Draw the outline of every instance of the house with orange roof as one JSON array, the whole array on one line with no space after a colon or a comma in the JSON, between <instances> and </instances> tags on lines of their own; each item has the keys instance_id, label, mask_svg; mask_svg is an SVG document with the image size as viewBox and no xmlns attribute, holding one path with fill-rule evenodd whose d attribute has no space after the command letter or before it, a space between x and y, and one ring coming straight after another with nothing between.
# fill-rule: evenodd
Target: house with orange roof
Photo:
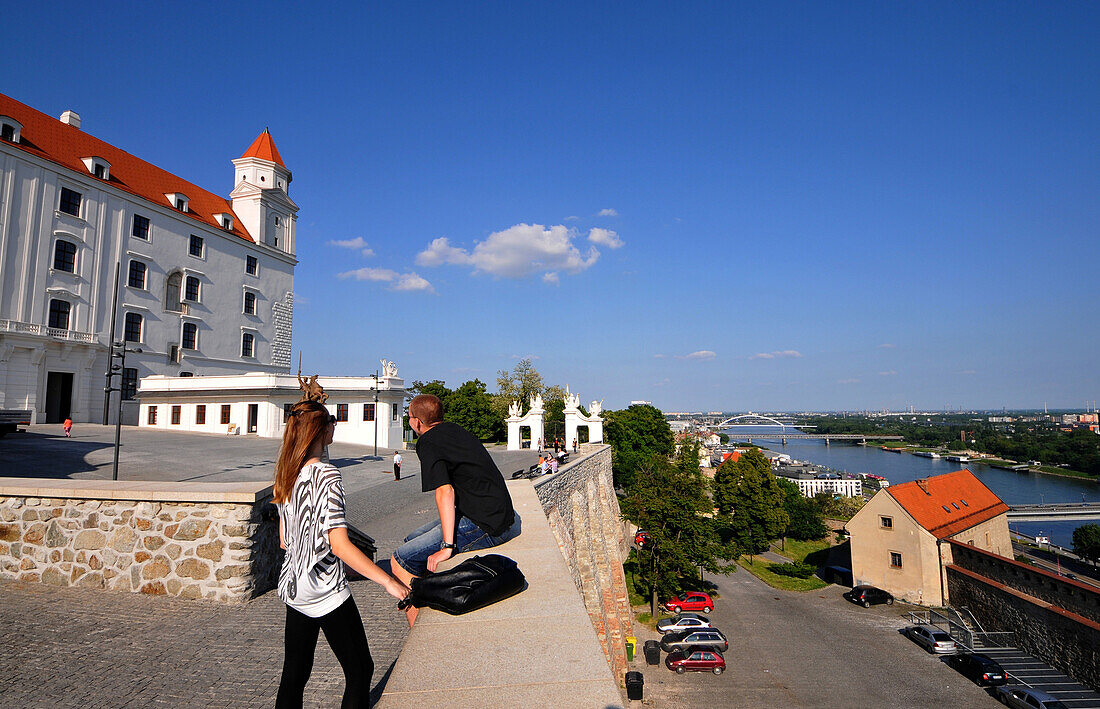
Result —
<instances>
[{"instance_id":1,"label":"house with orange roof","mask_svg":"<svg viewBox=\"0 0 1100 709\"><path fill-rule=\"evenodd\" d=\"M103 422L110 342L125 341L130 349L120 376L111 380L125 398L123 421L136 424L137 403L132 400L140 379L149 376L235 375L250 372L286 373L290 371L297 206L288 194L292 176L267 129L226 170L227 197L205 189L89 134L73 110L56 118L0 94L0 408L31 409L34 422Z\"/></svg>"},{"instance_id":2,"label":"house with orange roof","mask_svg":"<svg viewBox=\"0 0 1100 709\"><path fill-rule=\"evenodd\" d=\"M1011 559L1013 555L1007 520L1008 506L968 470L962 470L889 487L879 491L846 525L850 538L853 580L856 585L865 584L882 588L898 598L923 605L938 606L948 603L945 567L952 563L951 546L945 540L953 540Z\"/></svg>"}]
</instances>

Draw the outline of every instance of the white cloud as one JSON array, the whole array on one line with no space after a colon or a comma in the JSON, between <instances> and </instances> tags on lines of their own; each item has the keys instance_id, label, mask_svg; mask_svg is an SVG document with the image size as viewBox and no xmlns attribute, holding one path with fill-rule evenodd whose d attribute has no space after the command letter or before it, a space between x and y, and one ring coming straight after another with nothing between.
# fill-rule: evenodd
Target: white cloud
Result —
<instances>
[{"instance_id":1,"label":"white cloud","mask_svg":"<svg viewBox=\"0 0 1100 709\"><path fill-rule=\"evenodd\" d=\"M700 350L684 355L677 355L676 358L679 359L688 360L707 361L715 359L717 356L716 352L708 350Z\"/></svg>"},{"instance_id":2,"label":"white cloud","mask_svg":"<svg viewBox=\"0 0 1100 709\"><path fill-rule=\"evenodd\" d=\"M796 350L784 350L782 351L777 351L758 353L752 356L748 359L762 359L791 358L798 358L802 357L802 354Z\"/></svg>"},{"instance_id":3,"label":"white cloud","mask_svg":"<svg viewBox=\"0 0 1100 709\"><path fill-rule=\"evenodd\" d=\"M390 290L399 291L420 291L433 293L434 289L427 280L412 272L402 274L390 269L366 267L340 273L337 278L374 282L383 282L391 284Z\"/></svg>"},{"instance_id":4,"label":"white cloud","mask_svg":"<svg viewBox=\"0 0 1100 709\"><path fill-rule=\"evenodd\" d=\"M549 272L542 275L542 280L546 283L557 285L560 283L559 275L555 272Z\"/></svg>"},{"instance_id":5,"label":"white cloud","mask_svg":"<svg viewBox=\"0 0 1100 709\"><path fill-rule=\"evenodd\" d=\"M617 249L623 246L624 242L620 239L617 233L613 231L600 228L594 228L589 231L588 239L591 243L602 245L612 249Z\"/></svg>"},{"instance_id":6,"label":"white cloud","mask_svg":"<svg viewBox=\"0 0 1100 709\"><path fill-rule=\"evenodd\" d=\"M605 217L614 217L618 216L618 212L613 208L604 208L599 211L596 216Z\"/></svg>"},{"instance_id":7,"label":"white cloud","mask_svg":"<svg viewBox=\"0 0 1100 709\"><path fill-rule=\"evenodd\" d=\"M890 370L886 371L882 371L878 372L878 375L883 376L892 376L897 374L897 370Z\"/></svg>"},{"instance_id":8,"label":"white cloud","mask_svg":"<svg viewBox=\"0 0 1100 709\"><path fill-rule=\"evenodd\" d=\"M657 359L663 359L667 358L667 355L658 353L659 354L654 354L653 357Z\"/></svg>"},{"instance_id":9,"label":"white cloud","mask_svg":"<svg viewBox=\"0 0 1100 709\"><path fill-rule=\"evenodd\" d=\"M879 345L878 346L879 349L891 349L896 348L896 345L891 343L884 343Z\"/></svg>"},{"instance_id":10,"label":"white cloud","mask_svg":"<svg viewBox=\"0 0 1100 709\"><path fill-rule=\"evenodd\" d=\"M857 378L850 378L848 379L844 379L838 380L838 384L845 384L843 385L852 384L857 384L861 381Z\"/></svg>"},{"instance_id":11,"label":"white cloud","mask_svg":"<svg viewBox=\"0 0 1100 709\"><path fill-rule=\"evenodd\" d=\"M536 224L518 224L504 230L492 233L486 240L477 243L471 251L451 245L446 236L435 239L416 258L416 263L423 266L458 265L472 266L475 272L484 272L498 277L520 279L539 272L563 272L572 274L580 272L595 264L600 254L593 244L584 255L572 242L578 235L577 230L561 225L547 227Z\"/></svg>"},{"instance_id":12,"label":"white cloud","mask_svg":"<svg viewBox=\"0 0 1100 709\"><path fill-rule=\"evenodd\" d=\"M341 240L330 240L327 244L343 248L356 249L360 250L363 256L370 257L375 255L374 251L362 237L357 237L353 239Z\"/></svg>"},{"instance_id":13,"label":"white cloud","mask_svg":"<svg viewBox=\"0 0 1100 709\"><path fill-rule=\"evenodd\" d=\"M571 215L564 218L564 221L576 221L580 219L580 217L575 215Z\"/></svg>"}]
</instances>

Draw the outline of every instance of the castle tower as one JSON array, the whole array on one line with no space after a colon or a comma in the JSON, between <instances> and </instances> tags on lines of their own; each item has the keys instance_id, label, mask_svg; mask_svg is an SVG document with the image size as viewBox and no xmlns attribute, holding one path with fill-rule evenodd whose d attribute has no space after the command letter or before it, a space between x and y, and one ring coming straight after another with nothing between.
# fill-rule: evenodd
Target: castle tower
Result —
<instances>
[{"instance_id":1,"label":"castle tower","mask_svg":"<svg viewBox=\"0 0 1100 709\"><path fill-rule=\"evenodd\" d=\"M293 255L295 251L295 226L298 207L289 197L288 190L292 177L285 165L266 127L241 157L232 161L234 166L234 188L230 195L234 211L255 242L267 245Z\"/></svg>"}]
</instances>

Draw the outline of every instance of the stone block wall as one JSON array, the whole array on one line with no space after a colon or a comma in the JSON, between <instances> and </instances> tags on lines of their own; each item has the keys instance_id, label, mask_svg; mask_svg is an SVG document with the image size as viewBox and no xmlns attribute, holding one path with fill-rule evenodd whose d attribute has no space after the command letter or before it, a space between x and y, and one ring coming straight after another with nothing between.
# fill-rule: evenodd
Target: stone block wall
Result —
<instances>
[{"instance_id":1,"label":"stone block wall","mask_svg":"<svg viewBox=\"0 0 1100 709\"><path fill-rule=\"evenodd\" d=\"M614 675L622 682L627 668L625 638L633 635L631 614L622 564L629 550L628 530L621 514L613 486L610 446L600 445L560 470L558 474L537 482L535 488L561 550L570 570Z\"/></svg>"},{"instance_id":2,"label":"stone block wall","mask_svg":"<svg viewBox=\"0 0 1100 709\"><path fill-rule=\"evenodd\" d=\"M947 567L947 583L952 606L968 608L987 631L1014 631L1017 646L1100 692L1100 624L1093 618L1100 603L1100 592L1093 588L966 545L952 543L953 564Z\"/></svg>"},{"instance_id":3,"label":"stone block wall","mask_svg":"<svg viewBox=\"0 0 1100 709\"><path fill-rule=\"evenodd\" d=\"M63 586L77 586L232 602L244 601L275 586L281 558L276 519L268 497L253 503L135 501L125 500L6 496L0 496L0 577Z\"/></svg>"}]
</instances>

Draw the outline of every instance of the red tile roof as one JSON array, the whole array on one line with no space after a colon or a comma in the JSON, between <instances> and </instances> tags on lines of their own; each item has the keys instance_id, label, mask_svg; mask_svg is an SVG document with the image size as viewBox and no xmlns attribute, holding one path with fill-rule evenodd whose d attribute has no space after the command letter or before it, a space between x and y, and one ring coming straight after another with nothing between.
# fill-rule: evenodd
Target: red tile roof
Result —
<instances>
[{"instance_id":1,"label":"red tile roof","mask_svg":"<svg viewBox=\"0 0 1100 709\"><path fill-rule=\"evenodd\" d=\"M967 469L931 477L927 479L890 486L886 490L918 523L939 539L947 538L1008 511L1009 507Z\"/></svg>"},{"instance_id":2,"label":"red tile roof","mask_svg":"<svg viewBox=\"0 0 1100 709\"><path fill-rule=\"evenodd\" d=\"M252 157L274 162L283 167L286 167L269 133L267 127L242 155L242 158Z\"/></svg>"},{"instance_id":3,"label":"red tile roof","mask_svg":"<svg viewBox=\"0 0 1100 709\"><path fill-rule=\"evenodd\" d=\"M232 210L231 202L86 133L0 93L0 115L7 115L22 124L20 143L14 145L28 153L93 179L81 158L100 157L110 164L109 183L114 187L164 207L172 208L165 194L180 193L189 198L188 216L213 228L222 230L221 224L213 218L215 214L226 213L234 215L232 233L243 239L254 242Z\"/></svg>"}]
</instances>

